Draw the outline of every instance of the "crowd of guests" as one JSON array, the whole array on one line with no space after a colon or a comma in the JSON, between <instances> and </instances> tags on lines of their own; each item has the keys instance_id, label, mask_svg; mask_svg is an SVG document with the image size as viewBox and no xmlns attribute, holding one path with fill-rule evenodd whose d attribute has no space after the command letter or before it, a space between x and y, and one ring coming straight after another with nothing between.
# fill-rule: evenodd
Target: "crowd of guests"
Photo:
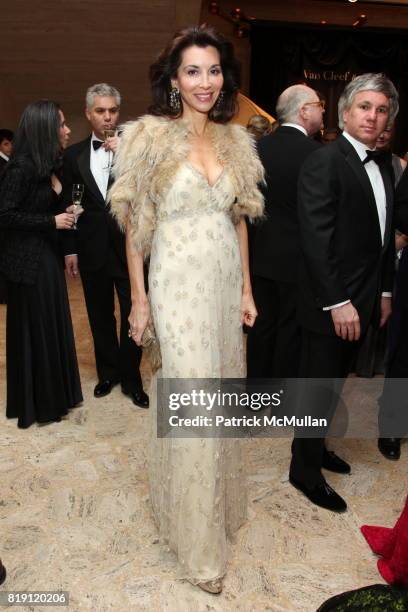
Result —
<instances>
[{"instance_id":1,"label":"crowd of guests","mask_svg":"<svg viewBox=\"0 0 408 612\"><path fill-rule=\"evenodd\" d=\"M106 199L110 174L109 161L117 147L118 137L114 135L119 116L120 93L104 83L90 88L86 95L86 115L93 134L84 141L67 148L70 132L61 108L53 102L44 100L29 105L24 111L14 138L12 156L2 168L0 191L0 225L3 236L0 260L0 272L7 283L7 417L18 419L18 427L25 428L36 422L42 423L60 420L73 407L82 402L82 397L62 260L68 274L76 278L79 268L94 344L98 380L93 393L98 398L107 395L116 384L121 383L123 392L138 406L148 407L148 398L143 389L139 370L141 350L129 337L127 320L130 310L130 287L127 269L124 237L110 214ZM85 212L76 231L72 192L75 184L82 186L82 206ZM114 288L118 294L121 316L121 328L118 340L114 310ZM12 133L3 129L2 151L11 152ZM112 137L104 138L104 130L112 130Z\"/></svg>"},{"instance_id":2,"label":"crowd of guests","mask_svg":"<svg viewBox=\"0 0 408 612\"><path fill-rule=\"evenodd\" d=\"M46 99L31 104L24 110L0 179L0 273L7 279L7 417L16 418L23 429L35 422L58 421L83 400L64 273L81 279L94 344L97 375L94 397L104 397L118 384L138 407L150 406L140 375L141 347L148 331L161 350L161 367L153 378L150 401L156 415L154 384L158 375L169 378L243 378L244 374L242 323L248 327L247 379L332 379L328 390L304 382L299 412L332 420L336 407L337 381L346 378L370 329L384 328L390 318L395 279L395 228L401 231L398 244L403 248L408 227L408 175L401 159L381 152L398 112L398 93L384 74L363 74L347 85L339 101L339 130L326 130L325 146L313 137L322 131L325 104L317 92L303 84L291 86L278 98L276 126L258 116L248 126L258 143L241 127L230 123L237 110L239 68L231 44L209 27L188 28L175 36L150 69L152 104L147 115L117 131L122 96L109 84L95 84L86 91L85 114L92 132L84 141L67 147L70 133L61 107ZM182 576L209 593L220 593L227 560L226 538L245 521L246 507L238 442L234 440L157 439L153 434L150 453L151 502L161 537L178 555ZM302 427L295 428L289 482L316 505L334 511L345 511L348 503L328 484L321 469L347 474L351 466L326 447L324 437L311 439ZM400 265L398 330L388 354L385 385L381 402L379 448L390 459L399 459L401 439L406 433L396 413L401 410L401 389L393 384L393 378L406 379L408 367L407 345L402 340L407 324L403 250ZM115 291L119 301L121 322L118 338L114 308ZM81 193L81 215L72 193ZM0 132L10 144L13 134Z\"/></svg>"},{"instance_id":3,"label":"crowd of guests","mask_svg":"<svg viewBox=\"0 0 408 612\"><path fill-rule=\"evenodd\" d=\"M268 227L268 223L256 232L252 250L254 257L251 262L251 269L254 273L254 288L277 274L285 278L291 278L296 287L296 264L289 271L285 268L289 248L293 248L292 263L296 260L298 248L295 236L285 240L279 235L287 220L279 209L279 201L291 202L297 210L296 196L293 191L293 184L297 183L299 169L292 157L294 148L299 155L302 147L296 146L287 148L288 143L279 127L287 125L281 116L282 125L277 119L272 123L263 115L254 115L248 120L247 130L254 135L257 141L277 130L281 138L267 139L258 144L258 151L261 157L266 155L265 168L270 170L271 179L266 182L265 197L273 199L272 212L267 219L274 219L275 233L269 247L271 253L275 254L276 261L271 265L267 262L260 274L256 272L259 260L264 263L259 253L268 253L267 240L260 246L258 240L263 239ZM377 374L384 374L388 364L388 373L384 393L394 386L394 378L405 378L408 369L396 365L395 352L399 338L405 333L401 326L405 287L404 281L408 241L408 237L395 227L396 272L395 276L392 315L389 323L381 328L370 325L359 346L350 369L359 376L371 377ZM283 346L294 347L289 356L289 362L295 365L293 369L288 368L288 361L277 340L268 336L272 328L278 336L285 331L283 321L299 330L296 314L296 297L292 304L292 312L273 325L273 303L265 304L264 310L271 319L269 326L260 327L267 322L262 317L258 317L257 325L250 337L249 346L251 352L254 336L259 335L254 354L248 359L248 376L260 377L273 375L280 376L279 366L274 368L270 353L262 363L257 363L264 358L262 348L276 351L280 361L282 354L286 359L282 365L286 376L295 376L298 371L296 356L299 352L298 334L293 334L291 343L284 337ZM408 161L392 152L395 124L390 124L377 138L375 150L384 152L383 158L388 164L396 188L406 168ZM312 134L308 132L315 142L325 144L333 143L342 133L339 128L325 128L321 122L320 128ZM400 443L398 439L380 438L379 449L386 458L398 459L400 455ZM278 307L289 308L290 300L277 300L274 294L272 302ZM293 98L302 85L288 89L285 93ZM304 125L298 115L292 127ZM301 143L313 150L313 144L300 139ZM289 155L278 162L281 150ZM293 232L297 223L297 213L292 219ZM292 184L288 179L288 168L292 168ZM380 406L386 406L390 400L380 399ZM317 93L324 112L324 103L321 94ZM274 165L267 159L268 155L275 161ZM262 295L259 295L257 304L262 303ZM383 419L384 415L381 409L379 419ZM379 427L384 433L387 427ZM386 415L392 415L389 408ZM280 164L284 169L279 168L276 164Z\"/></svg>"},{"instance_id":4,"label":"crowd of guests","mask_svg":"<svg viewBox=\"0 0 408 612\"><path fill-rule=\"evenodd\" d=\"M331 422L344 379L351 371L371 376L376 373L375 360L384 364L385 327L389 324L383 393L379 401L379 450L386 459L399 460L401 439L408 433L408 413L406 405L408 362L406 343L407 308L406 249L408 178L405 161L391 152L393 127L398 110L398 94L393 84L382 74L364 74L348 84L339 100L339 130L323 130L324 102L316 91L304 85L289 86L279 97L276 108L278 126L272 135L268 126L256 146L267 176L264 188L266 220L251 231L251 267L254 297L259 312L255 324L248 332L247 357L248 378L286 380L299 377L302 381L296 407L298 414L325 417ZM306 428L296 427L288 481L317 506L340 512L347 509L347 503L327 482L322 470L348 474L351 470L350 465L327 448L324 438L312 438ZM363 526L363 532L373 550L382 557L378 563L379 571L388 582L408 585L407 502L395 529Z\"/></svg>"}]
</instances>

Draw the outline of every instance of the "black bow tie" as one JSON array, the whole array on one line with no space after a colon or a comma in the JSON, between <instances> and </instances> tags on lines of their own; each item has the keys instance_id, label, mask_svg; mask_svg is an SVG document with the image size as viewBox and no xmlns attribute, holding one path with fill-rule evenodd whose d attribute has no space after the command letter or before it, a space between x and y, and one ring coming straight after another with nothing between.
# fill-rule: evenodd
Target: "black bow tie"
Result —
<instances>
[{"instance_id":1,"label":"black bow tie","mask_svg":"<svg viewBox=\"0 0 408 612\"><path fill-rule=\"evenodd\" d=\"M375 150L366 150L367 157L363 160L363 164L365 164L371 161L373 161L379 165L385 162L386 158L386 153L385 151Z\"/></svg>"},{"instance_id":2,"label":"black bow tie","mask_svg":"<svg viewBox=\"0 0 408 612\"><path fill-rule=\"evenodd\" d=\"M103 142L104 141L94 139L92 142L93 147L94 151L96 151L102 146Z\"/></svg>"}]
</instances>

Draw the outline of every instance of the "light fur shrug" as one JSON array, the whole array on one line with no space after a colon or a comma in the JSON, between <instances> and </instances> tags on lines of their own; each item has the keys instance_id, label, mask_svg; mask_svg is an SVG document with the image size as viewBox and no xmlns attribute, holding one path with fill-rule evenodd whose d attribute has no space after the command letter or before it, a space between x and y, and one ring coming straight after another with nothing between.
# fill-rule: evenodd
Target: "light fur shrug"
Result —
<instances>
[{"instance_id":1,"label":"light fur shrug","mask_svg":"<svg viewBox=\"0 0 408 612\"><path fill-rule=\"evenodd\" d=\"M109 192L109 198L112 212L122 230L130 227L131 238L136 249L148 256L156 222L156 208L163 199L179 166L187 158L189 151L188 126L184 120L146 115L135 121L125 124L118 153L115 157L113 172L115 181ZM231 124L225 125L210 123L209 127L218 161L227 168L235 190L236 198L230 212L233 222L237 223L243 214L252 219L263 215L263 197L257 185L263 181L264 171L257 155L253 139L242 126Z\"/></svg>"}]
</instances>

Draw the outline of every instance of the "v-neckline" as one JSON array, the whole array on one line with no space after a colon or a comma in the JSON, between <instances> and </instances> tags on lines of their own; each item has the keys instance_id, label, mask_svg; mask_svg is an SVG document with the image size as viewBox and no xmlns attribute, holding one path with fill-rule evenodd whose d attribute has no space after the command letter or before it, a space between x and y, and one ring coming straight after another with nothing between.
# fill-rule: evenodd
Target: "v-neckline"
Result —
<instances>
[{"instance_id":1,"label":"v-neckline","mask_svg":"<svg viewBox=\"0 0 408 612\"><path fill-rule=\"evenodd\" d=\"M188 160L186 160L186 164L197 174L201 177L201 178L207 185L210 189L213 189L217 184L223 175L225 170L225 166L223 166L221 171L220 173L213 184L210 184L210 183L205 175L196 167Z\"/></svg>"}]
</instances>

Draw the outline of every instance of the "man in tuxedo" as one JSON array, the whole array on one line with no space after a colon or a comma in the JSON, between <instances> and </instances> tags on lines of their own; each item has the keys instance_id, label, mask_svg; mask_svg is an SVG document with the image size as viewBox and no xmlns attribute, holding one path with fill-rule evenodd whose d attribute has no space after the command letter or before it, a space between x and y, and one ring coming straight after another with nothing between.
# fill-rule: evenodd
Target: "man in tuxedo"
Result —
<instances>
[{"instance_id":1,"label":"man in tuxedo","mask_svg":"<svg viewBox=\"0 0 408 612\"><path fill-rule=\"evenodd\" d=\"M265 169L266 185L264 189L265 203L265 220L260 226L253 228L251 236L251 266L253 293L258 312L255 324L248 332L247 355L247 378L279 378L296 377L298 373L301 333L296 317L297 291L297 274L299 254L299 238L297 214L297 184L301 165L309 154L322 146L310 137L322 127L324 104L313 89L301 84L288 87L279 97L276 108L277 116L280 126L275 132L261 139L258 144L258 152Z\"/></svg>"},{"instance_id":2,"label":"man in tuxedo","mask_svg":"<svg viewBox=\"0 0 408 612\"><path fill-rule=\"evenodd\" d=\"M384 326L391 312L391 292L393 284L395 248L392 226L393 186L388 163L382 163L381 153L374 150L377 138L398 113L398 95L393 84L383 74L363 74L347 85L339 101L339 126L345 130L336 141L311 154L303 165L299 179L298 209L301 250L298 313L303 332L301 361L299 375L303 379L327 379L329 385L306 380L299 398L300 416L308 415L326 419L330 423L336 407L336 395L349 371L353 356L370 323ZM299 489L315 504L336 511L346 511L347 503L326 483L321 468L348 474L351 466L326 449L324 438L311 438L311 430L298 428L293 442L290 482Z\"/></svg>"},{"instance_id":3,"label":"man in tuxedo","mask_svg":"<svg viewBox=\"0 0 408 612\"><path fill-rule=\"evenodd\" d=\"M12 150L12 143L14 134L11 130L7 129L0 129L0 173L2 172L9 160Z\"/></svg>"},{"instance_id":4,"label":"man in tuxedo","mask_svg":"<svg viewBox=\"0 0 408 612\"><path fill-rule=\"evenodd\" d=\"M134 404L144 408L148 408L148 396L144 393L139 369L141 357L141 350L128 335L128 318L131 307L130 285L126 259L125 239L111 214L106 199L113 156L118 145L118 135L105 138L107 129L114 132L118 122L121 98L119 92L112 86L102 83L89 88L86 95L86 116L92 128L92 134L84 140L69 147L65 152L63 168L63 197L65 206L72 202L72 184L82 184L84 188L82 203L84 211L77 222L77 230L65 233L64 242L65 262L68 273L75 278L80 271L90 326L93 336L98 382L94 390L95 397L99 398L108 395L114 386L120 382L123 393L130 396ZM121 321L118 341L114 308L114 288L119 301Z\"/></svg>"}]
</instances>

